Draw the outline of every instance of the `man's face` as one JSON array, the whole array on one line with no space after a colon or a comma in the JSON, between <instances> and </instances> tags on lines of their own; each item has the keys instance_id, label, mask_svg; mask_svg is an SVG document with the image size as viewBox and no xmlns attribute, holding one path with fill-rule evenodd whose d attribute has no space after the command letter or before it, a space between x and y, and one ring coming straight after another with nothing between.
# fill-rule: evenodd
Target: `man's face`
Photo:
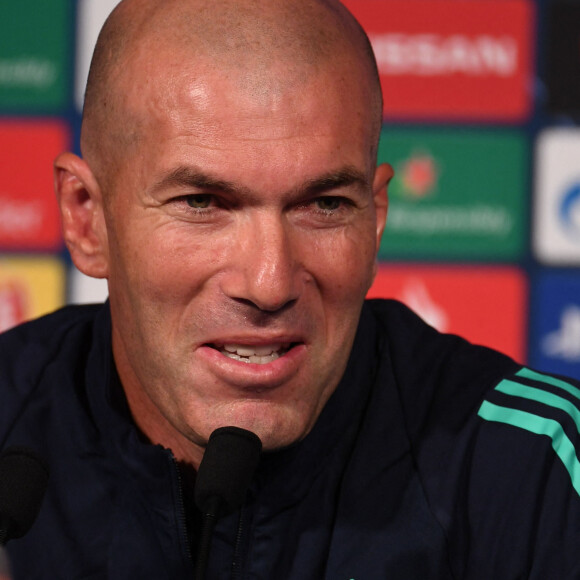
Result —
<instances>
[{"instance_id":1,"label":"man's face","mask_svg":"<svg viewBox=\"0 0 580 580\"><path fill-rule=\"evenodd\" d=\"M281 448L307 435L342 375L350 352L364 296L373 279L377 246L386 212L385 183L390 174L385 166L376 171L371 157L372 125L363 87L343 89L332 82L341 71L323 71L295 89L244 84L227 74L218 75L196 69L196 76L185 73L151 84L134 85L129 97L133 112L145 120L133 152L128 154L114 180L105 211L109 249L109 285L113 324L113 349L118 370L133 410L145 406L159 412L162 428L201 446L217 426L234 425L257 432L267 449Z\"/></svg>"}]
</instances>

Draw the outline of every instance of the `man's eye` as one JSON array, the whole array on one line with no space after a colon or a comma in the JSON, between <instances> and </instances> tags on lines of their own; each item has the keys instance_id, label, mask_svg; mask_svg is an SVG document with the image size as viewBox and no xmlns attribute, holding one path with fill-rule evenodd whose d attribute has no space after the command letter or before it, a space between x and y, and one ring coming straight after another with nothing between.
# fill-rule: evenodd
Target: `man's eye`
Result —
<instances>
[{"instance_id":1,"label":"man's eye","mask_svg":"<svg viewBox=\"0 0 580 580\"><path fill-rule=\"evenodd\" d=\"M185 196L185 200L189 206L195 209L205 209L209 208L212 203L214 197L210 194L193 194Z\"/></svg>"},{"instance_id":2,"label":"man's eye","mask_svg":"<svg viewBox=\"0 0 580 580\"><path fill-rule=\"evenodd\" d=\"M327 197L322 197L315 200L316 205L320 210L327 211L334 211L338 210L341 206L342 202L341 198L337 197L325 196Z\"/></svg>"}]
</instances>

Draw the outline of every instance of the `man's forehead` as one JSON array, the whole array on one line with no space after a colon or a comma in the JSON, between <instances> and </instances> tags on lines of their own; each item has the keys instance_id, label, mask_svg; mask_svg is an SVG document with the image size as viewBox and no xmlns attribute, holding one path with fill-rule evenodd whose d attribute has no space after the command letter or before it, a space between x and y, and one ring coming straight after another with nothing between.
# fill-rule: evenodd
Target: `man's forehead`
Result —
<instances>
[{"instance_id":1,"label":"man's forehead","mask_svg":"<svg viewBox=\"0 0 580 580\"><path fill-rule=\"evenodd\" d=\"M181 99L184 91L190 91L189 98L197 98L197 109L208 96L205 84L195 79L211 80L214 87L218 85L220 76L234 82L237 93L241 91L266 107L274 105L278 98L309 84L311 78L324 75L335 86L348 78L350 84L367 87L364 99L368 108L378 111L375 82L361 38L353 30L353 25L338 4L319 0L171 0L123 0L106 25L96 47L85 104L85 122L83 128L83 152L98 158L99 142L130 144L136 142L141 126L164 116L188 114L172 100ZM332 90L328 84L320 90L319 100ZM102 139L102 133L109 133L109 141ZM149 102L142 103L145 93ZM332 69L334 74L323 74ZM133 106L141 100L140 107Z\"/></svg>"},{"instance_id":2,"label":"man's forehead","mask_svg":"<svg viewBox=\"0 0 580 580\"><path fill-rule=\"evenodd\" d=\"M225 58L204 52L174 40L156 46L144 42L131 56L131 65L119 66L116 90L123 115L137 129L159 130L159 125L189 127L198 140L210 142L221 133L233 131L236 138L259 139L264 124L268 127L268 138L286 139L303 130L301 124L312 122L313 117L322 115L329 120L334 116L349 122L348 115L364 116L370 124L368 103L372 98L372 85L355 58L333 58L301 61L284 53L278 58L263 59L255 55Z\"/></svg>"},{"instance_id":3,"label":"man's forehead","mask_svg":"<svg viewBox=\"0 0 580 580\"><path fill-rule=\"evenodd\" d=\"M285 88L286 93L274 98L271 90L259 95L228 82L222 82L218 75L217 80L198 80L197 85L204 85L203 98L185 82L181 90L157 92L160 101L153 106L145 91L134 85L136 100L127 108L126 125L129 133L134 135L133 146L127 153L140 158L146 155L155 155L148 163L168 167L178 158L183 162L192 157L203 160L204 167L222 167L227 158L245 159L243 172L248 177L253 158L257 157L288 171L288 160L298 169L304 156L324 166L338 155L337 147L355 166L367 160L372 165L373 123L360 86L355 86L349 91L330 88L331 80L317 77L301 85L294 84Z\"/></svg>"},{"instance_id":4,"label":"man's forehead","mask_svg":"<svg viewBox=\"0 0 580 580\"><path fill-rule=\"evenodd\" d=\"M243 111L250 122L259 125L264 120L270 123L275 122L271 114L293 111L295 123L301 112L307 117L317 109L331 109L338 100L350 103L369 89L368 84L364 82L359 68L337 60L313 68L298 65L293 61L278 61L267 67L249 67L246 71L231 61L219 67L211 57L175 50L167 46L141 61L137 60L118 79L118 91L125 106L129 107L132 102L141 102L144 115L153 116L160 114L176 115L194 113L215 114L215 122L229 121ZM350 88L350 97L343 93ZM185 105L188 110L180 111ZM268 116L262 120L262 113Z\"/></svg>"}]
</instances>

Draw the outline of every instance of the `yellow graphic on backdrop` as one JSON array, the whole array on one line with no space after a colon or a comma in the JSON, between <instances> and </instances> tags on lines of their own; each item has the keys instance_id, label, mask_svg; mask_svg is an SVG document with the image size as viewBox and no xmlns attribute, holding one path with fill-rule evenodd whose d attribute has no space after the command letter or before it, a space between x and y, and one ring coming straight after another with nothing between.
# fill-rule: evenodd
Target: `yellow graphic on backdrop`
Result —
<instances>
[{"instance_id":1,"label":"yellow graphic on backdrop","mask_svg":"<svg viewBox=\"0 0 580 580\"><path fill-rule=\"evenodd\" d=\"M22 322L50 312L63 305L65 298L65 267L60 259L52 257L1 257L0 262L0 331L6 330Z\"/></svg>"}]
</instances>

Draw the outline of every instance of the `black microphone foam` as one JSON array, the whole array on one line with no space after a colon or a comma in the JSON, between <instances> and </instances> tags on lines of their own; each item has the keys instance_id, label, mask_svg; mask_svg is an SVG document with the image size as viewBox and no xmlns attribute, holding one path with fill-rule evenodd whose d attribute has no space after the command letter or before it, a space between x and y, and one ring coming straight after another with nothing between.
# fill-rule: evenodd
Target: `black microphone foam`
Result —
<instances>
[{"instance_id":1,"label":"black microphone foam","mask_svg":"<svg viewBox=\"0 0 580 580\"><path fill-rule=\"evenodd\" d=\"M15 446L6 449L0 456L0 544L4 544L10 539L19 538L26 534L36 519L48 484L49 472L47 463L34 451L28 448Z\"/></svg>"},{"instance_id":2,"label":"black microphone foam","mask_svg":"<svg viewBox=\"0 0 580 580\"><path fill-rule=\"evenodd\" d=\"M262 445L258 436L251 432L237 427L223 427L217 429L211 434L202 460L197 473L194 495L196 505L204 515L210 515L218 518L233 512L243 504L248 487L259 462Z\"/></svg>"}]
</instances>

